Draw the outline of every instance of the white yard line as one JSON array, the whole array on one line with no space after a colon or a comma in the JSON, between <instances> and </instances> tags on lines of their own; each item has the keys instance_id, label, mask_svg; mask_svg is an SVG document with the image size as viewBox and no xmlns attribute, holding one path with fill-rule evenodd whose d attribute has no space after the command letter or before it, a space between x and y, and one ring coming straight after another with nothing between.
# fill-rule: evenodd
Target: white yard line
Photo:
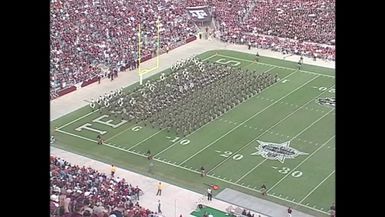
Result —
<instances>
[{"instance_id":1,"label":"white yard line","mask_svg":"<svg viewBox=\"0 0 385 217\"><path fill-rule=\"evenodd\" d=\"M333 174L334 174L335 170L334 170L323 180L314 188L300 201L298 202L301 203L309 196L323 183Z\"/></svg>"},{"instance_id":2,"label":"white yard line","mask_svg":"<svg viewBox=\"0 0 385 217\"><path fill-rule=\"evenodd\" d=\"M294 171L305 162L310 158L316 153L330 141L336 136L334 135L323 144L312 153L306 158L301 162L294 168L291 170ZM283 177L276 183L270 188L269 189L267 192L271 191L271 190L284 180L287 176L291 174L292 173L288 173Z\"/></svg>"},{"instance_id":3,"label":"white yard line","mask_svg":"<svg viewBox=\"0 0 385 217\"><path fill-rule=\"evenodd\" d=\"M71 133L58 129L56 131L69 135L79 138L89 141L97 143L98 141L96 140L90 139L86 137L81 136L76 134Z\"/></svg>"},{"instance_id":4,"label":"white yard line","mask_svg":"<svg viewBox=\"0 0 385 217\"><path fill-rule=\"evenodd\" d=\"M146 141L159 133L163 131L164 130L160 130L158 131L147 138L137 143L133 146L130 148L128 149L131 150L137 146L145 141Z\"/></svg>"},{"instance_id":5,"label":"white yard line","mask_svg":"<svg viewBox=\"0 0 385 217\"><path fill-rule=\"evenodd\" d=\"M276 104L281 100L292 94L294 92L301 88L312 81L319 77L319 75L316 76L303 84L287 94L282 97L273 103L266 107L262 110L256 113L249 118L238 125L230 130L220 137L209 144L204 148L197 152L196 153L180 163L179 165L181 165L197 155L224 137L238 128L248 121L250 120L270 107Z\"/></svg>"},{"instance_id":6,"label":"white yard line","mask_svg":"<svg viewBox=\"0 0 385 217\"><path fill-rule=\"evenodd\" d=\"M174 146L180 142L178 141L174 143L165 149L153 156L155 157L166 151ZM199 128L194 131L190 134L183 138L186 138L192 135L196 132L203 128L203 127L207 125L212 122L209 122L205 124ZM264 89L259 93L261 93L266 90L274 86L280 82L277 82L268 87ZM295 73L297 71L294 71L292 72L283 78L282 79L286 78ZM243 103L239 104L230 109L228 112L231 110L232 110L238 107L238 106L242 104ZM264 72L266 72L271 70L275 67L273 67L271 68ZM251 98L258 96L259 94L256 95Z\"/></svg>"},{"instance_id":7,"label":"white yard line","mask_svg":"<svg viewBox=\"0 0 385 217\"><path fill-rule=\"evenodd\" d=\"M61 126L56 129L57 130L59 130L75 122L88 116L98 111L100 109L96 109L96 110L86 114L87 115L84 115L70 122L68 122L68 123Z\"/></svg>"},{"instance_id":8,"label":"white yard line","mask_svg":"<svg viewBox=\"0 0 385 217\"><path fill-rule=\"evenodd\" d=\"M226 55L218 54L218 56L223 57L239 60L249 62L254 62L254 61L246 59L239 58L235 57L228 56ZM308 73L311 74L324 76L333 78L336 76L322 74L314 72L304 70L300 70L300 72ZM278 68L294 70L295 69L291 68L280 66L276 66ZM257 64L271 66L275 66L273 65L265 63L257 62L259 63L255 63Z\"/></svg>"}]
</instances>

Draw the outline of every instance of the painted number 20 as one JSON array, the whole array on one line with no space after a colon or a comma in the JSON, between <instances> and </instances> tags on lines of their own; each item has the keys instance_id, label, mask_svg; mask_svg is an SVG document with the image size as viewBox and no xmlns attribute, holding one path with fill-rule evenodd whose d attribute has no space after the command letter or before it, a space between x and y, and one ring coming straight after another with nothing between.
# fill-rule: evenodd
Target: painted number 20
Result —
<instances>
[{"instance_id":1,"label":"painted number 20","mask_svg":"<svg viewBox=\"0 0 385 217\"><path fill-rule=\"evenodd\" d=\"M292 176L296 178L300 177L300 175L301 177L303 173L300 171L294 171L291 173L291 177ZM285 167L281 167L283 168L277 171L280 173L285 174L289 173L290 169L290 168Z\"/></svg>"},{"instance_id":2,"label":"painted number 20","mask_svg":"<svg viewBox=\"0 0 385 217\"><path fill-rule=\"evenodd\" d=\"M239 154L235 154L232 158L232 159L237 160L239 160L243 158L243 155ZM226 157L228 157L233 153L229 151L224 151L224 153L219 156Z\"/></svg>"}]
</instances>

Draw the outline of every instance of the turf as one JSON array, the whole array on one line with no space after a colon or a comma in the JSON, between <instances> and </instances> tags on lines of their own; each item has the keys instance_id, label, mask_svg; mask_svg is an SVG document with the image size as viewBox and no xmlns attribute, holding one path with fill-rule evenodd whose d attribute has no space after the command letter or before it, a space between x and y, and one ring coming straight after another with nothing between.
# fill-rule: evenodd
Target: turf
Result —
<instances>
[{"instance_id":1,"label":"turf","mask_svg":"<svg viewBox=\"0 0 385 217\"><path fill-rule=\"evenodd\" d=\"M254 55L230 51L215 50L201 54L200 57L206 61L224 63L261 72L266 71L279 74L279 81L216 119L183 138L172 133L168 133L164 130L155 129L138 124L127 122L116 128L93 121L103 115L87 106L56 120L51 123L51 132L57 139L55 146L67 150L98 160L112 164L202 193L206 192L207 184L217 184L223 188L227 187L260 197L260 185L265 184L268 190L267 199L318 216L326 216L329 208L335 199L335 108L316 103L318 98L335 97L335 86L334 70L305 64L301 70L297 70L297 63L260 56L260 62L254 62ZM295 157L278 160L268 159L258 150L261 142L286 145L302 153ZM107 142L103 145L96 145L96 132L84 129L80 131L76 129L89 122L92 128L107 132L102 136ZM148 173L149 163L145 155L149 149L155 155L153 173ZM103 117L101 121L113 120L112 124L118 124L121 120L114 120L114 117ZM201 165L209 172L203 178L199 176ZM148 79L158 79L158 74ZM136 84L127 88L133 88Z\"/></svg>"}]
</instances>

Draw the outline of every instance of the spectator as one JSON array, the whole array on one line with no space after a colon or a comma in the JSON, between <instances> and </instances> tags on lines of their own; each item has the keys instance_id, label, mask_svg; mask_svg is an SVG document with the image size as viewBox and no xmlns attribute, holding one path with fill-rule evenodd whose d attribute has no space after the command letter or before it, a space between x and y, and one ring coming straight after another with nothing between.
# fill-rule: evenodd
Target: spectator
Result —
<instances>
[{"instance_id":1,"label":"spectator","mask_svg":"<svg viewBox=\"0 0 385 217\"><path fill-rule=\"evenodd\" d=\"M157 195L161 196L163 186L161 182L159 182L157 186L157 191L156 196L159 196Z\"/></svg>"},{"instance_id":2,"label":"spectator","mask_svg":"<svg viewBox=\"0 0 385 217\"><path fill-rule=\"evenodd\" d=\"M114 177L114 175L116 171L116 168L113 164L111 167L111 177Z\"/></svg>"},{"instance_id":3,"label":"spectator","mask_svg":"<svg viewBox=\"0 0 385 217\"><path fill-rule=\"evenodd\" d=\"M87 80L97 78L101 71L101 67L107 67L110 71L115 73L115 77L118 72L137 65L128 65L136 62L138 53L138 43L137 30L138 24L142 23L141 27L143 39L142 52L142 57L151 57L151 53L155 50L154 46L157 33L156 22L159 18L163 29L160 33L161 41L160 48L168 44L173 47L181 46L187 38L196 34L195 24L189 19L182 2L164 0L156 1L136 1L132 0L122 1L72 1L58 0L51 2L51 25L50 38L51 58L50 62L51 86L51 98L57 97L56 92Z\"/></svg>"},{"instance_id":4,"label":"spectator","mask_svg":"<svg viewBox=\"0 0 385 217\"><path fill-rule=\"evenodd\" d=\"M131 198L135 193L134 188L123 179L109 177L91 168L74 166L59 158L51 157L51 186L50 217L56 217L61 216L70 217L74 216L78 217L83 216L102 217L111 215L122 216L125 212L128 216L147 217L151 212L150 210L140 207L138 202L134 205ZM109 207L110 212L103 207ZM60 205L61 211L58 210ZM60 192L60 196L56 195ZM125 204L128 207L124 208Z\"/></svg>"}]
</instances>

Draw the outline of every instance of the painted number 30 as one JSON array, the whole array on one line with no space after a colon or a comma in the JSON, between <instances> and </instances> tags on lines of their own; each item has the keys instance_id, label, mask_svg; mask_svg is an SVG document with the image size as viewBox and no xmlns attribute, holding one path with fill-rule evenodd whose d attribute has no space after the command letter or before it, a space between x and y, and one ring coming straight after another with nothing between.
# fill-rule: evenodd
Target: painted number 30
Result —
<instances>
[{"instance_id":1,"label":"painted number 30","mask_svg":"<svg viewBox=\"0 0 385 217\"><path fill-rule=\"evenodd\" d=\"M300 171L294 171L291 173L291 177L292 176L296 178L300 177L300 175L301 177L303 173ZM281 167L283 168L277 171L280 173L285 174L289 173L290 169L290 168L285 167Z\"/></svg>"}]
</instances>

